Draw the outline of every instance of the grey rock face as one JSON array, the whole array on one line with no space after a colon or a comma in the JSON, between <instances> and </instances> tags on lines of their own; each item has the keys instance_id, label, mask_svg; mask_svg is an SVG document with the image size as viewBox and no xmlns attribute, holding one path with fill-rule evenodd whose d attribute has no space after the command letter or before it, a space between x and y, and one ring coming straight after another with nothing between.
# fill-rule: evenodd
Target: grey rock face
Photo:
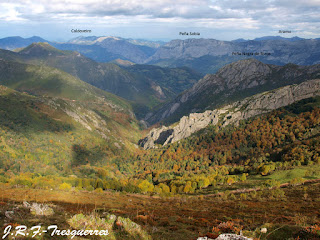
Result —
<instances>
[{"instance_id":1,"label":"grey rock face","mask_svg":"<svg viewBox=\"0 0 320 240\"><path fill-rule=\"evenodd\" d=\"M214 111L208 110L202 113L193 113L188 116L185 116L181 118L177 125L152 129L150 133L143 139L139 141L139 145L146 149L154 148L158 144L164 145L175 142L187 137L196 132L204 128L210 124L214 125L221 124L222 127L232 124L238 124L240 120L247 119L261 114L266 113L278 108L289 105L300 100L320 95L320 79L314 79L295 85L290 85L271 91L258 94L233 103L222 108L213 110Z\"/></svg>"},{"instance_id":2,"label":"grey rock face","mask_svg":"<svg viewBox=\"0 0 320 240\"><path fill-rule=\"evenodd\" d=\"M248 238L244 236L235 234L230 234L226 233L228 234L221 234L214 240L252 240L252 238Z\"/></svg>"},{"instance_id":3,"label":"grey rock face","mask_svg":"<svg viewBox=\"0 0 320 240\"><path fill-rule=\"evenodd\" d=\"M156 61L162 59L182 59L195 58L200 57L206 55L212 55L216 56L221 55L225 55L232 52L233 49L235 49L237 44L230 42L211 39L188 39L184 40L174 40L160 47L158 51L145 62L149 62ZM236 48L239 49L241 48Z\"/></svg>"},{"instance_id":4,"label":"grey rock face","mask_svg":"<svg viewBox=\"0 0 320 240\"><path fill-rule=\"evenodd\" d=\"M192 112L201 112L210 109L214 109L222 105L262 92L288 85L300 83L306 80L320 78L320 65L306 66L301 66L290 64L283 66L278 66L269 64L265 64L255 59L248 59L235 62L222 68L215 74L209 74L200 80L191 88L180 95L170 102L161 107L161 108L145 117L145 121L151 124L170 118L169 122L177 121L179 118Z\"/></svg>"}]
</instances>

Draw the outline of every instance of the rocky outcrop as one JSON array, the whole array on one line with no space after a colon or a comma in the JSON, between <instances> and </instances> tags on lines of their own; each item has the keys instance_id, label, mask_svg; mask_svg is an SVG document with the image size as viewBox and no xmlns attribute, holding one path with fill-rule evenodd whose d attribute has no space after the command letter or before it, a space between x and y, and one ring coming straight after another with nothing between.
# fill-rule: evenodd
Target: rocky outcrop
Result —
<instances>
[{"instance_id":1,"label":"rocky outcrop","mask_svg":"<svg viewBox=\"0 0 320 240\"><path fill-rule=\"evenodd\" d=\"M222 108L214 110L208 110L202 113L193 113L188 116L182 117L179 122L175 125L167 127L163 126L160 128L155 128L143 139L139 141L139 145L146 149L154 148L157 144L164 145L175 142L187 137L196 132L206 127L210 124L214 125L218 125L222 127L232 124L238 124L240 120L247 119L261 114L266 113L278 108L289 105L297 101L308 98L320 95L320 79L314 79L295 85L290 85L271 91L258 94L233 103Z\"/></svg>"},{"instance_id":2,"label":"rocky outcrop","mask_svg":"<svg viewBox=\"0 0 320 240\"><path fill-rule=\"evenodd\" d=\"M142 140L138 144L146 149L153 148L157 144L165 145L169 143L175 142L181 139L189 136L193 133L211 124L217 125L220 115L227 112L225 109L218 109L220 110L208 111L201 113L193 113L188 116L182 117L178 124L174 127L167 127L163 126L160 128L153 129L148 135L147 137Z\"/></svg>"},{"instance_id":3,"label":"rocky outcrop","mask_svg":"<svg viewBox=\"0 0 320 240\"><path fill-rule=\"evenodd\" d=\"M221 234L216 238L214 239L217 240L252 240L252 238L249 238L241 235L226 233L228 234ZM207 237L198 237L197 240L215 240Z\"/></svg>"},{"instance_id":4,"label":"rocky outcrop","mask_svg":"<svg viewBox=\"0 0 320 240\"><path fill-rule=\"evenodd\" d=\"M234 234L221 234L214 240L252 240L252 238L245 237L245 236Z\"/></svg>"}]
</instances>

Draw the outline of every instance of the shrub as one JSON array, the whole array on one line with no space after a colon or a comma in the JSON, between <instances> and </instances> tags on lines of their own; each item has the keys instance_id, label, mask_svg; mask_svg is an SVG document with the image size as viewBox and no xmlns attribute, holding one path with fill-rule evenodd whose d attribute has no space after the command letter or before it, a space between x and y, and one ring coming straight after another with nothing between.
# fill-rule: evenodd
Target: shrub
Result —
<instances>
[{"instance_id":1,"label":"shrub","mask_svg":"<svg viewBox=\"0 0 320 240\"><path fill-rule=\"evenodd\" d=\"M91 186L86 187L86 190L91 191L95 190L94 189L93 186L89 185Z\"/></svg>"},{"instance_id":2,"label":"shrub","mask_svg":"<svg viewBox=\"0 0 320 240\"><path fill-rule=\"evenodd\" d=\"M243 227L238 223L236 222L230 221L226 221L228 222L222 222L216 227L212 229L216 232L219 228L219 232L224 233L232 233L239 234Z\"/></svg>"},{"instance_id":3,"label":"shrub","mask_svg":"<svg viewBox=\"0 0 320 240\"><path fill-rule=\"evenodd\" d=\"M295 178L290 181L290 185L294 186L299 185L303 183L303 179L301 178Z\"/></svg>"},{"instance_id":4,"label":"shrub","mask_svg":"<svg viewBox=\"0 0 320 240\"><path fill-rule=\"evenodd\" d=\"M62 183L61 185L60 183L59 189L65 191L69 191L71 188L72 187L71 184L66 183Z\"/></svg>"},{"instance_id":5,"label":"shrub","mask_svg":"<svg viewBox=\"0 0 320 240\"><path fill-rule=\"evenodd\" d=\"M31 187L32 185L32 179L27 177L21 176L17 176L19 177L15 177L11 182L11 185L15 185L26 186Z\"/></svg>"},{"instance_id":6,"label":"shrub","mask_svg":"<svg viewBox=\"0 0 320 240\"><path fill-rule=\"evenodd\" d=\"M272 179L270 179L264 182L264 186L268 187L269 188L274 187L279 188L281 184L280 183L279 181Z\"/></svg>"},{"instance_id":7,"label":"shrub","mask_svg":"<svg viewBox=\"0 0 320 240\"><path fill-rule=\"evenodd\" d=\"M96 191L95 192L99 193L103 193L103 189L102 188L98 188L94 190Z\"/></svg>"},{"instance_id":8,"label":"shrub","mask_svg":"<svg viewBox=\"0 0 320 240\"><path fill-rule=\"evenodd\" d=\"M6 177L2 176L0 176L0 182L3 183L7 183L8 181L8 179Z\"/></svg>"},{"instance_id":9,"label":"shrub","mask_svg":"<svg viewBox=\"0 0 320 240\"><path fill-rule=\"evenodd\" d=\"M143 180L138 186L141 190L143 193L150 192L152 192L154 188L154 185L148 181L147 180Z\"/></svg>"},{"instance_id":10,"label":"shrub","mask_svg":"<svg viewBox=\"0 0 320 240\"><path fill-rule=\"evenodd\" d=\"M243 193L240 194L240 199L243 200L247 200L247 194Z\"/></svg>"}]
</instances>

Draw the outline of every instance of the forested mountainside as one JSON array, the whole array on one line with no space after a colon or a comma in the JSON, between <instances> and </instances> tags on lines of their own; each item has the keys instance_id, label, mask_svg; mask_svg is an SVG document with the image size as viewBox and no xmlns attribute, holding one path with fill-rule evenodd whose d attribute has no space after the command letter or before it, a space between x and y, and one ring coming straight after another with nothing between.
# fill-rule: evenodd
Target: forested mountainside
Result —
<instances>
[{"instance_id":1,"label":"forested mountainside","mask_svg":"<svg viewBox=\"0 0 320 240\"><path fill-rule=\"evenodd\" d=\"M155 185L161 184L160 188L164 184L170 186L171 191L193 192L204 187L221 183L240 181L241 173L268 175L275 171L294 168L298 166L318 166L320 158L319 140L319 107L320 99L319 96L305 99L263 115L241 120L237 126L232 124L222 127L218 125L210 124L200 131L180 141L162 146L158 144L158 148L138 152L129 166L129 158L122 162L121 166L128 171L144 176Z\"/></svg>"}]
</instances>

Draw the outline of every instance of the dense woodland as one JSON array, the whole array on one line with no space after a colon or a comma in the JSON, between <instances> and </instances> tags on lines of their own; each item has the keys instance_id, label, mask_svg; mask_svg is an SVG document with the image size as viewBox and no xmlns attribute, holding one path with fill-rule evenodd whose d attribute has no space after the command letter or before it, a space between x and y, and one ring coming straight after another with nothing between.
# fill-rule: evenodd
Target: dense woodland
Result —
<instances>
[{"instance_id":1,"label":"dense woodland","mask_svg":"<svg viewBox=\"0 0 320 240\"><path fill-rule=\"evenodd\" d=\"M307 99L288 107L277 110L269 114L245 121L240 122L239 126L229 126L219 130L219 126L211 126L187 139L161 148L137 153L134 159L140 160L134 162L132 167L138 176L151 180L155 184L165 184L178 187L180 192L192 192L197 189L220 183L230 184L239 181L245 181L247 175L259 174L265 176L275 171L289 169L303 165L316 165L320 164L319 129L320 118L319 99Z\"/></svg>"},{"instance_id":2,"label":"dense woodland","mask_svg":"<svg viewBox=\"0 0 320 240\"><path fill-rule=\"evenodd\" d=\"M79 190L84 189L101 191L107 189L130 192L145 193L156 193L164 195L170 195L178 193L194 193L210 186L214 188L222 184L228 186L236 183L246 182L248 177L256 175L267 176L276 171L292 169L301 166L318 166L320 162L320 138L319 134L320 112L319 104L320 98L311 98L299 102L292 105L255 118L240 122L238 126L230 126L223 128L219 126L210 126L188 138L177 143L151 150L136 149L131 151L119 149L112 144L101 140L95 135L88 136L71 127L48 122L48 126L56 125L56 129L42 133L38 132L37 137L40 141L33 141L34 135L22 134L15 130L17 126L24 127L24 123L16 124L14 129L2 123L1 140L1 156L2 182L9 182L13 185L22 185L37 188L53 188L70 189L74 187ZM319 175L316 167L315 170L306 172L306 177L314 177ZM280 184L276 181L265 181L265 186L275 186ZM298 183L303 179L294 179ZM41 146L33 144L41 142Z\"/></svg>"}]
</instances>

